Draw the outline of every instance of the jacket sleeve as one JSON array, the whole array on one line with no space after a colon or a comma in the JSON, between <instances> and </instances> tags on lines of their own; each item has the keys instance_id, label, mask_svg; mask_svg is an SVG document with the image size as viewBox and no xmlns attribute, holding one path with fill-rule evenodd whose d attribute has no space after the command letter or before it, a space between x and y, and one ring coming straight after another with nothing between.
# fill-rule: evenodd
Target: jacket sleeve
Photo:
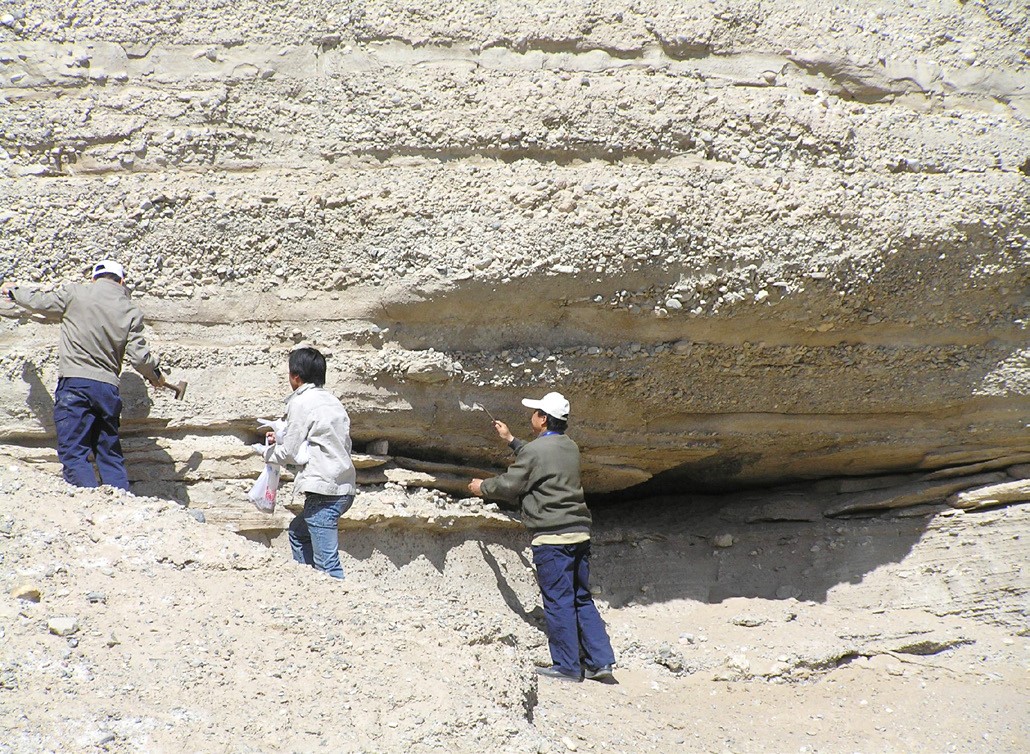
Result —
<instances>
[{"instance_id":1,"label":"jacket sleeve","mask_svg":"<svg viewBox=\"0 0 1030 754\"><path fill-rule=\"evenodd\" d=\"M281 436L277 434L275 444L265 448L264 457L267 463L282 465L290 464L297 465L296 455L307 438L310 429L308 411L300 410L302 406L292 405L287 413L286 424Z\"/></svg>"},{"instance_id":2,"label":"jacket sleeve","mask_svg":"<svg viewBox=\"0 0 1030 754\"><path fill-rule=\"evenodd\" d=\"M523 445L520 449L515 462L504 474L483 481L480 490L484 498L490 500L498 500L517 503L524 494L529 490L531 474L534 458L534 454Z\"/></svg>"},{"instance_id":3,"label":"jacket sleeve","mask_svg":"<svg viewBox=\"0 0 1030 754\"><path fill-rule=\"evenodd\" d=\"M152 354L143 335L144 323L142 313L138 310L134 310L126 344L126 353L132 366L147 379L152 382L158 379L160 372L158 361Z\"/></svg>"},{"instance_id":4,"label":"jacket sleeve","mask_svg":"<svg viewBox=\"0 0 1030 754\"><path fill-rule=\"evenodd\" d=\"M56 318L62 316L67 308L70 298L69 288L62 288L53 292L41 292L15 287L11 289L16 303L27 309Z\"/></svg>"}]
</instances>

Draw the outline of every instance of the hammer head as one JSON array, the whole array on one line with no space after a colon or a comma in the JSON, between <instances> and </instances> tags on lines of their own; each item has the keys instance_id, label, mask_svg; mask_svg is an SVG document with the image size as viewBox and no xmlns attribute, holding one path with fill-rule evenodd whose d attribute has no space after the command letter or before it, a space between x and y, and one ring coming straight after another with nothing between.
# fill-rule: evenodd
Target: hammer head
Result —
<instances>
[{"instance_id":1,"label":"hammer head","mask_svg":"<svg viewBox=\"0 0 1030 754\"><path fill-rule=\"evenodd\" d=\"M185 393L187 385L187 381L181 381L176 384L166 386L174 391L175 395L175 400L181 400Z\"/></svg>"}]
</instances>

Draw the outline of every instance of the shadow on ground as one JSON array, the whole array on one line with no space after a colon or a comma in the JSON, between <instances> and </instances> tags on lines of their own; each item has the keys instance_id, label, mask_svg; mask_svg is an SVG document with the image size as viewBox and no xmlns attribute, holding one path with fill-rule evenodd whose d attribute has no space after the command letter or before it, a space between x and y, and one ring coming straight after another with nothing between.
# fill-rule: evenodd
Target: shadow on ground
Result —
<instances>
[{"instance_id":1,"label":"shadow on ground","mask_svg":"<svg viewBox=\"0 0 1030 754\"><path fill-rule=\"evenodd\" d=\"M804 492L792 492L800 501L781 520L755 519L755 511L769 511L769 499L784 497L784 492L652 499L595 507L591 578L596 593L614 607L684 600L714 603L737 597L825 602L831 589L841 584L860 584L867 574L889 564L901 562L922 537L933 513L933 507L845 519L805 514ZM521 529L443 533L397 528L345 529L340 536L341 553L359 562L358 568L414 569L459 577L470 555L465 543L476 542L483 562L476 567L489 569L508 608L530 623L534 605L517 596L534 593L530 562L527 558L530 535ZM463 547L461 557L451 561L452 552Z\"/></svg>"}]
</instances>

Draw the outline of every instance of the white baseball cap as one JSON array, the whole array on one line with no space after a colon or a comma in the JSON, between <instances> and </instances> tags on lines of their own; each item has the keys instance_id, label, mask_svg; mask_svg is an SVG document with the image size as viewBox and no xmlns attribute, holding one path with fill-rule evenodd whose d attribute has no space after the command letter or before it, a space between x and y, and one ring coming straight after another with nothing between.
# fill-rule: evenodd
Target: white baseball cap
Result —
<instances>
[{"instance_id":1,"label":"white baseball cap","mask_svg":"<svg viewBox=\"0 0 1030 754\"><path fill-rule=\"evenodd\" d=\"M117 276L120 280L124 280L125 275L123 266L118 262L111 260L101 260L94 265L92 269L91 278L95 280L98 277L103 274L112 274Z\"/></svg>"},{"instance_id":2,"label":"white baseball cap","mask_svg":"<svg viewBox=\"0 0 1030 754\"><path fill-rule=\"evenodd\" d=\"M567 420L570 412L570 403L561 393L555 392L549 392L541 400L522 399L522 404L527 407L540 410L556 419Z\"/></svg>"}]
</instances>

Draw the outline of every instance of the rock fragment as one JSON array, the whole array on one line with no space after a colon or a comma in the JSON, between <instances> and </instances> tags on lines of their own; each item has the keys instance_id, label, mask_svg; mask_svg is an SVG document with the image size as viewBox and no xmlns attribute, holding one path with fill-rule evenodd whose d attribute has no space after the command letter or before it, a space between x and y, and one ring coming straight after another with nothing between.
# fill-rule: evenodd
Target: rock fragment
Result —
<instances>
[{"instance_id":1,"label":"rock fragment","mask_svg":"<svg viewBox=\"0 0 1030 754\"><path fill-rule=\"evenodd\" d=\"M763 625L768 622L768 619L763 617L746 615L741 615L733 618L731 622L735 625L743 627L758 627Z\"/></svg>"},{"instance_id":2,"label":"rock fragment","mask_svg":"<svg viewBox=\"0 0 1030 754\"><path fill-rule=\"evenodd\" d=\"M58 636L71 636L79 631L79 625L77 619L72 616L61 616L52 618L48 622L48 628L50 633Z\"/></svg>"},{"instance_id":3,"label":"rock fragment","mask_svg":"<svg viewBox=\"0 0 1030 754\"><path fill-rule=\"evenodd\" d=\"M23 582L12 589L10 593L15 599L19 599L24 601L36 603L40 602L41 596L41 591L36 585L28 582Z\"/></svg>"},{"instance_id":4,"label":"rock fragment","mask_svg":"<svg viewBox=\"0 0 1030 754\"><path fill-rule=\"evenodd\" d=\"M966 510L973 510L1015 503L1030 501L1030 479L1022 479L1014 481L1001 483L964 491L951 496L947 500L948 504L955 508Z\"/></svg>"}]
</instances>

